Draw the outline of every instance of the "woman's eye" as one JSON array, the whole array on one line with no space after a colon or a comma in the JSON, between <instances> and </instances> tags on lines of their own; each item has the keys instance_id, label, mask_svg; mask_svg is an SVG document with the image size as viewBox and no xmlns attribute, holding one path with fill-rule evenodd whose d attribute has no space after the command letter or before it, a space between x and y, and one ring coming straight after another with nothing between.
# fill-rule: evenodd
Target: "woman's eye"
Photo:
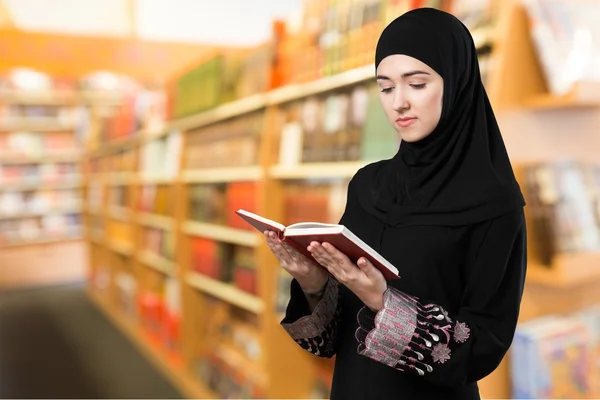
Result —
<instances>
[{"instance_id":1,"label":"woman's eye","mask_svg":"<svg viewBox=\"0 0 600 400\"><path fill-rule=\"evenodd\" d=\"M426 87L426 84L424 83L420 83L422 84L410 84L410 86L414 89L422 89Z\"/></svg>"},{"instance_id":2,"label":"woman's eye","mask_svg":"<svg viewBox=\"0 0 600 400\"><path fill-rule=\"evenodd\" d=\"M390 88L381 88L381 92L384 93L389 93L391 92L393 88L389 87Z\"/></svg>"}]
</instances>

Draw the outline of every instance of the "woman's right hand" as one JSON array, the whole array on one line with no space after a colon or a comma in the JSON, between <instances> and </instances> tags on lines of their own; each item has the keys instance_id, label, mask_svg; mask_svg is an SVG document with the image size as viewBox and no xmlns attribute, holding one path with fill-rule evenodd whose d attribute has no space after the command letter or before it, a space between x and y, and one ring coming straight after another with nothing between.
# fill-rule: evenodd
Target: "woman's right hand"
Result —
<instances>
[{"instance_id":1,"label":"woman's right hand","mask_svg":"<svg viewBox=\"0 0 600 400\"><path fill-rule=\"evenodd\" d=\"M268 246L278 260L280 264L299 284L306 294L316 294L322 292L329 278L329 272L324 268L319 266L295 249L290 246L286 243L280 241L276 232L269 231L264 232Z\"/></svg>"}]
</instances>

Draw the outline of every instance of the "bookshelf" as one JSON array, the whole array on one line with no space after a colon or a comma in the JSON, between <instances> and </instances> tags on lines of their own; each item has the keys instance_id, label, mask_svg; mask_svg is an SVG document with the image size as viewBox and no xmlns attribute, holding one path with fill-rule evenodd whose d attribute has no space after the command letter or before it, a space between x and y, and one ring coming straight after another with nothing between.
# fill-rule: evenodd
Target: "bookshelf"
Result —
<instances>
[{"instance_id":1,"label":"bookshelf","mask_svg":"<svg viewBox=\"0 0 600 400\"><path fill-rule=\"evenodd\" d=\"M64 92L58 90L41 92L22 89L4 89L0 93L0 250L0 262L2 269L0 276L0 287L12 287L61 283L85 279L86 269L81 217L83 204L81 163L83 150L79 137L81 120L77 118L76 110L79 105L75 96L66 96ZM79 257L80 262L67 262L74 257Z\"/></svg>"},{"instance_id":2,"label":"bookshelf","mask_svg":"<svg viewBox=\"0 0 600 400\"><path fill-rule=\"evenodd\" d=\"M91 150L87 160L100 166L85 179L101 188L86 210L90 251L90 296L191 398L225 397L222 386L236 387L239 397L295 398L327 397L327 388L321 382L331 380L331 363L304 352L278 327L290 279L279 268L260 235L237 222L231 210L244 207L285 223L307 218L337 223L345 201L345 187L354 172L371 160L388 157L395 149L394 134L386 130L371 92L373 69L367 56L352 66L319 78L296 76L284 85L208 106L203 110L172 118L163 129L139 129L129 136ZM523 143L519 124L511 123L514 110L537 123L538 111L592 112L600 100L584 85L577 86L571 94L559 97L548 94L529 34L526 15L518 0L499 2L497 26L474 34L481 45L492 43L492 53L486 56L486 86L517 167L533 160L519 150ZM599 253L557 254L548 266L539 261L534 239L530 237L530 260L521 318L523 322L558 310L565 313L600 301L600 293L592 288L600 282ZM328 121L327 135L316 131L307 141L297 142L297 124L315 125L303 112L315 108L341 110L350 103L367 110L365 119ZM480 382L482 395L487 398L509 398L511 391L507 360L491 375ZM553 160L556 151L550 144L538 149L538 159ZM128 160L122 164L110 162L116 155ZM532 135L546 139L539 128Z\"/></svg>"}]
</instances>

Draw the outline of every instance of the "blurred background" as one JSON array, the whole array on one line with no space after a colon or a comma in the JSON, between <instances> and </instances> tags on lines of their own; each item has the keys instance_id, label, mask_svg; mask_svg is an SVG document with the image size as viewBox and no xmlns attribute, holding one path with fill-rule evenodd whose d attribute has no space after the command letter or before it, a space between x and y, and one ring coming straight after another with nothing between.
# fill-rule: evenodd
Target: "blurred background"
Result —
<instances>
[{"instance_id":1,"label":"blurred background","mask_svg":"<svg viewBox=\"0 0 600 400\"><path fill-rule=\"evenodd\" d=\"M345 204L346 184L360 166L395 154L399 141L379 106L372 62L377 38L385 25L410 8L429 6L451 11L470 28L477 48L483 80L528 204L529 266L518 330L509 354L494 373L479 383L484 398L600 398L600 23L600 0L216 0L1 0L0 5L0 396L6 398L328 398L333 360L320 359L301 350L278 326L289 296L289 276L280 269L261 237L232 212L242 207L286 224L303 221L338 222Z\"/></svg>"}]
</instances>

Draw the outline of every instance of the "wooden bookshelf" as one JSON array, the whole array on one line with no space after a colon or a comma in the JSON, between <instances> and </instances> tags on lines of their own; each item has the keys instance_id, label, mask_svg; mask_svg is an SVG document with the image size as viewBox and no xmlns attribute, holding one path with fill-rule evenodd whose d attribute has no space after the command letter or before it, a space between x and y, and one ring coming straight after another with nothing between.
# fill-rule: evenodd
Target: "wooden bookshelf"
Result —
<instances>
[{"instance_id":1,"label":"wooden bookshelf","mask_svg":"<svg viewBox=\"0 0 600 400\"><path fill-rule=\"evenodd\" d=\"M263 178L264 174L263 170L259 167L252 166L250 167L216 168L212 169L192 170L183 171L182 176L183 180L188 183L200 183L223 182L243 181L252 180L259 180Z\"/></svg>"},{"instance_id":2,"label":"wooden bookshelf","mask_svg":"<svg viewBox=\"0 0 600 400\"><path fill-rule=\"evenodd\" d=\"M13 203L18 203L19 208L0 213L0 247L4 261L0 263L0 288L47 285L84 280L87 264L84 256L86 247L83 234L84 221L80 221L83 211L81 195L82 191L82 176L81 172L83 149L76 136L76 122L67 115L80 104L62 91L50 91L38 92L9 90L3 89L0 93L0 143L4 144L0 150L0 171L7 171L0 174L0 197L13 197ZM62 234L48 224L47 216L56 220L62 218ZM52 173L54 166L65 165L64 171ZM59 202L54 198L59 192L64 195ZM57 110L65 110L64 117ZM30 224L28 228L24 228L24 223ZM42 256L45 262L39 263Z\"/></svg>"},{"instance_id":3,"label":"wooden bookshelf","mask_svg":"<svg viewBox=\"0 0 600 400\"><path fill-rule=\"evenodd\" d=\"M226 302L254 313L259 314L264 310L264 302L255 296L250 295L236 288L229 284L197 274L190 274L185 278L188 284L197 289L214 297L221 299Z\"/></svg>"},{"instance_id":4,"label":"wooden bookshelf","mask_svg":"<svg viewBox=\"0 0 600 400\"><path fill-rule=\"evenodd\" d=\"M189 235L198 236L213 239L219 241L235 244L243 246L254 247L258 246L261 242L261 236L257 232L232 228L220 225L203 223L199 222L187 221L182 228L183 232Z\"/></svg>"}]
</instances>

